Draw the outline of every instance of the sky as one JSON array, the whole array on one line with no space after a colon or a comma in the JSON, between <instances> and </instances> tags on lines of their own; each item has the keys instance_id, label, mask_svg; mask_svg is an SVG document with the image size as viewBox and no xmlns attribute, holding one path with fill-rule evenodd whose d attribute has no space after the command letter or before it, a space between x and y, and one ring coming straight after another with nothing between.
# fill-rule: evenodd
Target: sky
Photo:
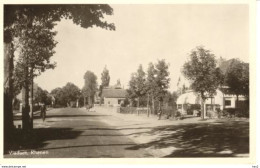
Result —
<instances>
[{"instance_id":1,"label":"sky","mask_svg":"<svg viewBox=\"0 0 260 168\"><path fill-rule=\"evenodd\" d=\"M142 64L146 72L149 62L156 63L159 59L164 59L169 64L170 80L170 91L176 90L179 76L183 83L187 83L181 73L181 69L184 63L188 60L190 51L197 46L203 46L213 52L217 59L221 57L226 59L237 58L245 62L249 62L249 11L247 5L182 5L178 4L166 5L111 5L114 11L114 15L105 17L106 21L114 23L116 27L116 31L111 31L95 27L87 29L82 28L76 25L70 20L63 20L56 25L55 30L58 33L55 38L58 43L55 49L56 52L51 60L57 62L57 67L53 70L48 70L36 78L35 81L40 87L49 91L55 88L65 86L67 82L72 82L80 88L84 85L83 77L87 70L94 72L98 79L98 83L101 83L101 74L105 66L106 66L110 74L110 85L115 85L118 78L126 89L132 73L136 72L139 65Z\"/></svg>"}]
</instances>

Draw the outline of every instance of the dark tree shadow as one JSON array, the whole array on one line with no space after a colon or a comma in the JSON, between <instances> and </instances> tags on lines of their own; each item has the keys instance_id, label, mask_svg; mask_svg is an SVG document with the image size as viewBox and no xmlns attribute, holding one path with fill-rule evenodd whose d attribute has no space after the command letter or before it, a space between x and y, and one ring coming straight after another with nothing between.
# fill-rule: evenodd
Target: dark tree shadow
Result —
<instances>
[{"instance_id":1,"label":"dark tree shadow","mask_svg":"<svg viewBox=\"0 0 260 168\"><path fill-rule=\"evenodd\" d=\"M47 113L46 118L74 118L89 117L87 118L96 117L100 117L109 116L107 115L77 115L79 114L71 115L48 115ZM13 116L14 120L21 120L22 118L22 116L14 116L14 118ZM34 114L34 119L41 119L41 118L40 114L36 114L35 116Z\"/></svg>"},{"instance_id":2,"label":"dark tree shadow","mask_svg":"<svg viewBox=\"0 0 260 168\"><path fill-rule=\"evenodd\" d=\"M70 128L36 128L28 132L26 132L20 129L15 129L15 130L12 141L4 143L6 149L3 154L7 154L10 150L16 151L17 150L24 150L37 149L42 148L47 145L46 141L51 140L70 139L74 139L78 137L82 132L83 131L77 131L73 130Z\"/></svg>"},{"instance_id":3,"label":"dark tree shadow","mask_svg":"<svg viewBox=\"0 0 260 168\"><path fill-rule=\"evenodd\" d=\"M145 144L141 144L130 147L127 149L135 150L152 147L156 149L171 147L177 148L173 152L164 157L233 157L237 154L249 154L249 122L244 122L236 121L224 122L218 121L220 122L207 123L185 124L169 126L157 127L146 133L140 133L139 136L146 135L153 135L160 134L161 136L157 138L157 139Z\"/></svg>"}]
</instances>

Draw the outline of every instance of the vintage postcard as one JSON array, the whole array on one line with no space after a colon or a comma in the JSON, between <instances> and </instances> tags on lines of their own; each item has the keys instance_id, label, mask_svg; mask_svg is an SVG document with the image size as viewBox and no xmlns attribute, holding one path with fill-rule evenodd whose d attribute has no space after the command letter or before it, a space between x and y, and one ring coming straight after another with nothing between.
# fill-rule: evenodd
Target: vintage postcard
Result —
<instances>
[{"instance_id":1,"label":"vintage postcard","mask_svg":"<svg viewBox=\"0 0 260 168\"><path fill-rule=\"evenodd\" d=\"M2 41L1 50L3 73L2 77L3 89L1 128L3 139L1 145L2 151L1 156L3 164L14 163L36 163L40 164L53 163L57 164L90 163L121 163L172 164L252 164L256 163L256 97L255 92L256 86L255 21L255 2L250 0L232 1L199 1L176 1L126 2L110 1L104 2L72 1L56 3L49 1L34 2L30 1L3 1L1 8L2 24Z\"/></svg>"}]
</instances>

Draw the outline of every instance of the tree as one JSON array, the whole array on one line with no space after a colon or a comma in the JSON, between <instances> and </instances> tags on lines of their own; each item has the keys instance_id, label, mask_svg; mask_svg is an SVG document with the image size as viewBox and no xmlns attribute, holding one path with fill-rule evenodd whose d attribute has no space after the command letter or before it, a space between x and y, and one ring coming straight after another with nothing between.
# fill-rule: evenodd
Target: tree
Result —
<instances>
[{"instance_id":1,"label":"tree","mask_svg":"<svg viewBox=\"0 0 260 168\"><path fill-rule=\"evenodd\" d=\"M232 59L231 62L228 67L225 76L225 81L224 81L227 86L229 86L230 91L236 94L237 99L236 107L236 109L238 104L239 98L239 94L244 95L248 97L249 93L249 64L244 63L237 59Z\"/></svg>"},{"instance_id":2,"label":"tree","mask_svg":"<svg viewBox=\"0 0 260 168\"><path fill-rule=\"evenodd\" d=\"M103 20L104 15L113 15L113 10L110 6L106 5L4 5L4 66L4 129L4 133L5 141L12 137L10 133L13 127L12 110L13 88L13 65L15 48L14 47L14 41L15 37L20 36L19 32L22 30L26 30L27 27L21 27L24 19L28 20L34 20L37 22L44 22L48 21L53 23L58 21L62 18L72 19L74 23L79 25L84 28L95 26L112 30L116 30L114 24L110 24ZM49 25L45 25L48 27ZM6 133L9 132L9 134Z\"/></svg>"},{"instance_id":3,"label":"tree","mask_svg":"<svg viewBox=\"0 0 260 168\"><path fill-rule=\"evenodd\" d=\"M104 87L108 87L110 82L110 77L109 72L106 67L107 66L105 66L102 73L101 74L101 84L99 88L99 95L98 95L100 98L100 105L101 105L103 100L102 95L103 89Z\"/></svg>"},{"instance_id":4,"label":"tree","mask_svg":"<svg viewBox=\"0 0 260 168\"><path fill-rule=\"evenodd\" d=\"M149 110L150 98L152 101L152 113L154 113L155 109L155 104L154 100L155 94L154 90L156 86L155 79L155 75L156 71L154 66L153 63L149 63L147 73L146 85L147 95L147 100L148 110L148 114L147 114L149 118Z\"/></svg>"},{"instance_id":5,"label":"tree","mask_svg":"<svg viewBox=\"0 0 260 168\"><path fill-rule=\"evenodd\" d=\"M101 82L102 87L108 87L109 86L110 78L109 72L106 67L106 65L101 75L101 79L102 83Z\"/></svg>"},{"instance_id":6,"label":"tree","mask_svg":"<svg viewBox=\"0 0 260 168\"><path fill-rule=\"evenodd\" d=\"M86 104L86 98L88 98L88 105L92 106L94 98L94 96L97 90L97 79L96 75L92 72L91 71L87 71L84 76L85 83L83 89L82 88L82 93L84 97L84 107Z\"/></svg>"},{"instance_id":7,"label":"tree","mask_svg":"<svg viewBox=\"0 0 260 168\"><path fill-rule=\"evenodd\" d=\"M74 84L70 82L69 82L62 88L63 104L69 106L70 106L70 105L72 101L77 101L80 97L80 93L81 95L80 89Z\"/></svg>"},{"instance_id":8,"label":"tree","mask_svg":"<svg viewBox=\"0 0 260 168\"><path fill-rule=\"evenodd\" d=\"M69 81L66 85L61 88L60 87L56 88L51 91L51 95L55 98L55 105L57 105L61 106L66 107L71 105L71 102L76 101L81 98L81 92L79 88L74 84L70 82Z\"/></svg>"},{"instance_id":9,"label":"tree","mask_svg":"<svg viewBox=\"0 0 260 168\"><path fill-rule=\"evenodd\" d=\"M145 72L143 70L142 65L139 65L139 67L136 73L132 74L131 79L129 82L129 88L128 92L130 97L132 100L137 98L137 107L139 107L140 103L140 97L144 96L146 92L146 88L145 83L146 83Z\"/></svg>"},{"instance_id":10,"label":"tree","mask_svg":"<svg viewBox=\"0 0 260 168\"><path fill-rule=\"evenodd\" d=\"M50 104L49 97L49 95L48 91L42 89L41 87L37 87L34 92L34 99L35 103L41 103Z\"/></svg>"},{"instance_id":11,"label":"tree","mask_svg":"<svg viewBox=\"0 0 260 168\"><path fill-rule=\"evenodd\" d=\"M50 63L50 57L55 53L53 49L56 45L54 38L57 32L52 32L53 23L48 22L37 22L33 20L26 21L25 18L23 24L19 25L27 28L22 28L18 30L20 30L19 35L16 39L14 45L16 49L19 53L19 57L16 61L15 73L19 74L16 79L22 88L23 92L22 91L23 97L23 128L33 128L33 107L29 108L29 90L29 86L31 86L31 105L33 105L33 81L34 77L39 75L47 69L54 68L56 63ZM29 110L30 108L30 121L29 118Z\"/></svg>"},{"instance_id":12,"label":"tree","mask_svg":"<svg viewBox=\"0 0 260 168\"><path fill-rule=\"evenodd\" d=\"M63 101L63 93L62 88L58 87L59 88L56 88L51 91L51 95L55 98L55 106L58 105L62 105L63 106L65 101Z\"/></svg>"},{"instance_id":13,"label":"tree","mask_svg":"<svg viewBox=\"0 0 260 168\"><path fill-rule=\"evenodd\" d=\"M197 47L196 49L192 50L190 56L190 60L183 65L183 71L182 71L184 75L191 83L191 88L195 91L199 93L201 98L201 107L202 117L204 120L205 116L204 107L204 103L208 95L209 96L211 97L215 94L216 90L221 82L221 74L220 70L216 67L216 62L214 54L213 54L208 50L207 50L202 47Z\"/></svg>"},{"instance_id":14,"label":"tree","mask_svg":"<svg viewBox=\"0 0 260 168\"><path fill-rule=\"evenodd\" d=\"M159 120L161 116L161 115L163 99L166 93L167 93L167 89L169 88L169 83L170 81L168 67L169 69L169 66L165 61L163 58L162 60L158 60L157 64L155 66L156 70L155 73L155 90L154 88L155 93L155 97L159 103Z\"/></svg>"}]
</instances>

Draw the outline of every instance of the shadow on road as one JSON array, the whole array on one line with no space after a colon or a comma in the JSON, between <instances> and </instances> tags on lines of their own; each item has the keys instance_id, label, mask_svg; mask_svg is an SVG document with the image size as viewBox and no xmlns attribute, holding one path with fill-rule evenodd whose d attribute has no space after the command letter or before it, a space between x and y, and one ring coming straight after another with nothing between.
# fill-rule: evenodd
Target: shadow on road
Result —
<instances>
[{"instance_id":1,"label":"shadow on road","mask_svg":"<svg viewBox=\"0 0 260 168\"><path fill-rule=\"evenodd\" d=\"M51 140L71 139L74 139L78 137L82 132L83 131L77 131L73 130L70 128L36 128L28 132L24 132L24 131L20 129L16 129L15 132L12 142L8 142L4 144L6 148L5 149L4 154L6 154L11 150L15 151L18 150L22 150L37 149L42 148L48 144L46 141Z\"/></svg>"},{"instance_id":2,"label":"shadow on road","mask_svg":"<svg viewBox=\"0 0 260 168\"><path fill-rule=\"evenodd\" d=\"M89 117L104 117L109 115L77 115L79 114L71 115L51 115L51 114L49 115L47 114L46 118L74 118ZM13 116L14 120L21 120L22 118L22 116L14 116L14 118ZM41 116L38 114L34 116L34 119L41 119Z\"/></svg>"},{"instance_id":3,"label":"shadow on road","mask_svg":"<svg viewBox=\"0 0 260 168\"><path fill-rule=\"evenodd\" d=\"M58 117L63 118L74 118L89 117L103 117L108 115L79 115L75 114L77 115L47 115L46 118L60 118Z\"/></svg>"},{"instance_id":4,"label":"shadow on road","mask_svg":"<svg viewBox=\"0 0 260 168\"><path fill-rule=\"evenodd\" d=\"M169 148L175 148L166 157L233 157L239 154L249 154L249 123L247 122L231 121L229 122L200 123L192 124L185 124L169 126L164 126L155 128L145 133L140 133L139 136L146 135L160 135L156 139L151 141L147 143L137 145L127 148L131 150L137 150L143 148L149 148L151 147L156 149Z\"/></svg>"}]
</instances>

